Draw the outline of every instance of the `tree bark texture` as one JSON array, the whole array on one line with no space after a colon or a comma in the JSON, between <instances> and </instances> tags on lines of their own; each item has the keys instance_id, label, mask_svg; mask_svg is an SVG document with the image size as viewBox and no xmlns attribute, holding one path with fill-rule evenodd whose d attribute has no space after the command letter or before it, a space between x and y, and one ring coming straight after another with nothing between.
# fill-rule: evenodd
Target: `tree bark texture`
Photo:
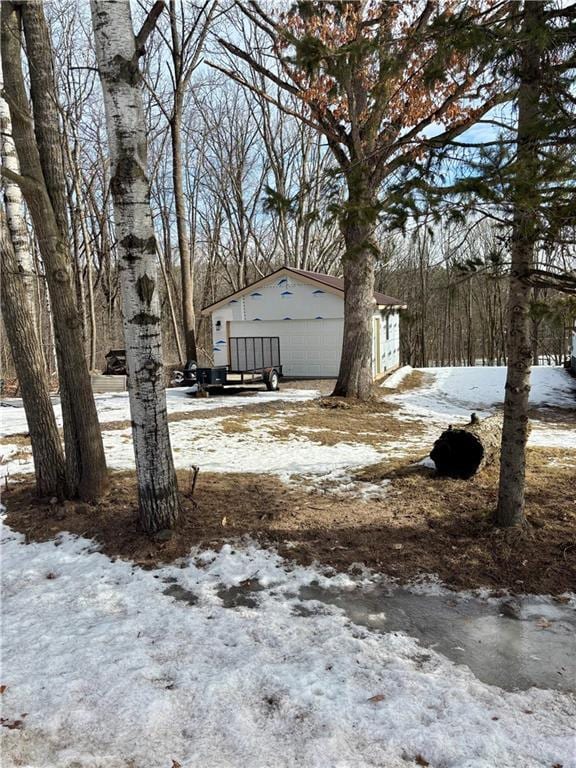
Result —
<instances>
[{"instance_id":1,"label":"tree bark texture","mask_svg":"<svg viewBox=\"0 0 576 768\"><path fill-rule=\"evenodd\" d=\"M508 327L507 350L508 362L505 394L498 503L495 518L497 524L505 527L524 524L526 447L529 427L528 408L532 356L529 313L531 288L526 281L533 263L534 250L537 239L536 219L539 201L538 190L538 166L539 103L541 87L542 30L543 1L524 2L523 30L525 39L521 53L518 107L517 148L514 197L514 213L511 240L511 270L508 306Z\"/></svg>"},{"instance_id":2,"label":"tree bark texture","mask_svg":"<svg viewBox=\"0 0 576 768\"><path fill-rule=\"evenodd\" d=\"M197 360L194 302L194 288L193 265L191 255L187 224L182 165L181 134L181 94L175 93L174 115L170 124L172 147L172 169L179 254L180 256L182 299L182 317L184 334L186 361Z\"/></svg>"},{"instance_id":3,"label":"tree bark texture","mask_svg":"<svg viewBox=\"0 0 576 768\"><path fill-rule=\"evenodd\" d=\"M430 455L436 466L439 475L462 479L468 479L480 471L483 467L492 463L497 457L501 439L502 425L502 418L498 415L489 417L481 421L477 420L473 414L470 424L455 428L451 427L443 432L435 443Z\"/></svg>"},{"instance_id":4,"label":"tree bark texture","mask_svg":"<svg viewBox=\"0 0 576 768\"><path fill-rule=\"evenodd\" d=\"M375 276L375 262L376 248L374 238L375 219L372 214L376 204L375 196L360 183L349 180L348 207L341 221L341 228L345 243L345 253L343 259L344 291L344 315L343 344L339 372L333 395L367 400L371 395L373 382L372 361L372 346Z\"/></svg>"},{"instance_id":5,"label":"tree bark texture","mask_svg":"<svg viewBox=\"0 0 576 768\"><path fill-rule=\"evenodd\" d=\"M60 144L56 89L54 81L50 39L41 4L3 2L1 44L3 69L21 175L12 174L3 167L3 176L19 183L29 208L45 267L53 317L64 426L68 494L89 501L98 499L107 488L107 474L101 434L82 343L81 324L75 301L69 247L62 151ZM34 118L30 115L21 65L20 13L24 24Z\"/></svg>"},{"instance_id":6,"label":"tree bark texture","mask_svg":"<svg viewBox=\"0 0 576 768\"><path fill-rule=\"evenodd\" d=\"M105 0L92 0L91 5L98 66L103 89L111 159L111 182L120 267L131 414L139 495L140 519L145 530L151 532L174 526L180 513L177 486L170 443L163 375L159 290L157 282L156 245L150 206L150 191L147 173L146 125L140 88L139 56L133 31L129 0L112 3Z\"/></svg>"},{"instance_id":7,"label":"tree bark texture","mask_svg":"<svg viewBox=\"0 0 576 768\"><path fill-rule=\"evenodd\" d=\"M29 429L36 480L36 491L39 497L54 496L61 498L65 495L66 485L64 456L54 413L49 393L48 378L44 360L38 337L34 318L30 310L30 301L24 275L21 271L3 214L0 214L0 274L2 281L2 315L11 349Z\"/></svg>"},{"instance_id":8,"label":"tree bark texture","mask_svg":"<svg viewBox=\"0 0 576 768\"><path fill-rule=\"evenodd\" d=\"M33 257L23 212L23 197L19 185L12 180L5 178L3 182L3 194L6 216L6 220L17 264L26 288L25 295L29 305L30 312L35 316L35 304L32 299L36 289ZM3 166L16 174L21 173L16 149L12 135L12 128L9 108L7 102L0 96L0 154ZM0 60L0 94L4 87L4 79Z\"/></svg>"}]
</instances>

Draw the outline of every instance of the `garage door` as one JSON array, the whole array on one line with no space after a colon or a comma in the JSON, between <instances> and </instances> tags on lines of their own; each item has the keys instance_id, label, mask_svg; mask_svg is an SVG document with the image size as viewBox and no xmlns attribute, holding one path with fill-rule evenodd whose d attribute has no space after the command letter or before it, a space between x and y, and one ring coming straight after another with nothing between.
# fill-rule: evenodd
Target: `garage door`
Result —
<instances>
[{"instance_id":1,"label":"garage door","mask_svg":"<svg viewBox=\"0 0 576 768\"><path fill-rule=\"evenodd\" d=\"M318 320L246 321L232 321L229 325L229 336L278 336L280 340L280 354L284 375L289 376L318 377L337 377L342 347L343 319Z\"/></svg>"}]
</instances>

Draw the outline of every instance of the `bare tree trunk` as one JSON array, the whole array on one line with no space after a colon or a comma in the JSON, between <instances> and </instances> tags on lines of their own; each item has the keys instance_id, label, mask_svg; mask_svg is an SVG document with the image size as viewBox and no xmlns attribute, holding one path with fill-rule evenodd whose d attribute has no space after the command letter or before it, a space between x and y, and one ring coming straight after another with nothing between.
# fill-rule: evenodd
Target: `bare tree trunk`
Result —
<instances>
[{"instance_id":1,"label":"bare tree trunk","mask_svg":"<svg viewBox=\"0 0 576 768\"><path fill-rule=\"evenodd\" d=\"M159 256L159 261L165 285L167 299L170 311L170 315L174 338L178 354L179 360L183 361L183 351L180 338L178 325L174 303L165 261L158 244L158 240L156 237L156 245Z\"/></svg>"},{"instance_id":2,"label":"bare tree trunk","mask_svg":"<svg viewBox=\"0 0 576 768\"><path fill-rule=\"evenodd\" d=\"M81 334L84 347L86 343L86 306L83 276L80 254L80 244L77 223L77 214L73 205L72 195L69 190L68 199L69 204L72 244L72 250L73 276L75 287L76 300L81 326Z\"/></svg>"},{"instance_id":3,"label":"bare tree trunk","mask_svg":"<svg viewBox=\"0 0 576 768\"><path fill-rule=\"evenodd\" d=\"M54 496L61 498L65 495L66 485L64 457L52 404L50 399L47 372L36 329L34 318L30 311L32 305L24 275L19 269L19 265L3 214L0 220L0 273L3 288L2 305L2 315L11 349L29 429L35 473L37 496Z\"/></svg>"},{"instance_id":4,"label":"bare tree trunk","mask_svg":"<svg viewBox=\"0 0 576 768\"><path fill-rule=\"evenodd\" d=\"M201 52L217 2L213 2L208 10L208 2L200 9L196 9L197 15L190 30L187 35L183 24L180 32L177 15L176 0L170 0L169 6L171 43L170 49L173 67L174 103L169 121L172 150L172 179L176 212L176 221L181 270L182 304L182 318L185 342L186 360L197 360L197 352L194 303L194 263L187 223L187 215L184 191L182 145L182 119L184 95L191 77L198 63ZM204 21L200 25L200 19L204 13Z\"/></svg>"},{"instance_id":5,"label":"bare tree trunk","mask_svg":"<svg viewBox=\"0 0 576 768\"><path fill-rule=\"evenodd\" d=\"M344 317L343 346L338 377L333 395L368 400L371 394L373 382L372 361L372 318L375 305L374 293L375 281L375 260L374 223L369 212L375 208L375 199L366 188L352 180L349 184L348 210L340 223L345 242L345 253L343 261L344 285Z\"/></svg>"},{"instance_id":6,"label":"bare tree trunk","mask_svg":"<svg viewBox=\"0 0 576 768\"><path fill-rule=\"evenodd\" d=\"M80 322L73 291L66 210L66 197L55 85L53 75L50 39L41 4L34 3L14 4L10 2L2 2L2 61L15 141L22 176L15 174L3 167L2 175L19 183L28 204L45 267L52 308L59 373L65 438L68 493L90 501L99 498L106 489L107 477L103 445L80 332ZM30 115L21 65L20 13L24 24L34 118Z\"/></svg>"},{"instance_id":7,"label":"bare tree trunk","mask_svg":"<svg viewBox=\"0 0 576 768\"><path fill-rule=\"evenodd\" d=\"M529 308L531 288L525 281L533 262L534 249L537 238L535 212L538 208L539 198L537 189L538 167L538 135L542 45L541 22L544 4L539 0L524 3L523 29L526 39L521 55L521 70L518 100L517 148L514 199L515 206L511 240L511 272L508 305L508 363L505 395L498 504L495 517L496 524L503 526L524 524L526 447L529 427L528 408L530 381L531 346Z\"/></svg>"},{"instance_id":8,"label":"bare tree trunk","mask_svg":"<svg viewBox=\"0 0 576 768\"><path fill-rule=\"evenodd\" d=\"M193 268L187 226L187 220L183 182L181 142L181 116L176 111L179 99L176 93L175 98L175 114L170 124L172 143L172 158L174 197L176 212L176 220L179 252L180 256L182 296L182 315L185 343L186 360L197 360L195 326Z\"/></svg>"},{"instance_id":9,"label":"bare tree trunk","mask_svg":"<svg viewBox=\"0 0 576 768\"><path fill-rule=\"evenodd\" d=\"M89 370L93 372L96 368L96 352L97 330L94 296L93 271L93 251L87 225L87 215L81 181L81 171L78 142L75 138L75 148L73 153L68 150L68 160L72 177L76 217L80 226L84 248L84 256L86 263L87 312L83 291L83 312L88 315L89 337ZM78 262L79 279L82 284L82 272L80 259Z\"/></svg>"},{"instance_id":10,"label":"bare tree trunk","mask_svg":"<svg viewBox=\"0 0 576 768\"><path fill-rule=\"evenodd\" d=\"M156 245L150 206L150 191L147 173L147 146L144 113L139 84L138 60L145 44L144 31L151 32L155 12L161 11L163 3L155 5L137 40L133 32L129 0L111 3L106 0L92 0L91 6L98 67L103 89L111 158L111 180L120 263L130 401L139 495L140 517L143 527L150 532L174 526L179 516L178 491L170 444L163 373L159 292L156 271Z\"/></svg>"}]
</instances>

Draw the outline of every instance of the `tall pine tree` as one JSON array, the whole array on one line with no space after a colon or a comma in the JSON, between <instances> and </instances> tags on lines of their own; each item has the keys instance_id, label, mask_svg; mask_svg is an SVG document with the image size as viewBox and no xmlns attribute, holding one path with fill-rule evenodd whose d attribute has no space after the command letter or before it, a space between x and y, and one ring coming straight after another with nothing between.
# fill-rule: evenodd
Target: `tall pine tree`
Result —
<instances>
[{"instance_id":1,"label":"tall pine tree","mask_svg":"<svg viewBox=\"0 0 576 768\"><path fill-rule=\"evenodd\" d=\"M475 0L464 4L451 0L435 3L410 0L400 3L383 0L346 0L338 2L296 2L287 14L269 14L256 2L237 3L249 20L270 41L266 54L275 58L269 67L255 49L243 49L230 40L219 40L237 64L240 60L290 98L290 103L276 99L243 72L240 66L217 67L241 84L306 122L324 135L343 182L346 200L335 205L345 246L343 265L345 296L343 347L335 395L369 398L372 385L372 318L374 307L374 272L379 249L375 233L377 222L386 216L390 204L389 185L401 174L421 173L425 168L432 135L436 146L459 135L503 98L495 82L485 76L489 60L472 54L471 40L490 24L497 24L507 3L491 6Z\"/></svg>"}]
</instances>

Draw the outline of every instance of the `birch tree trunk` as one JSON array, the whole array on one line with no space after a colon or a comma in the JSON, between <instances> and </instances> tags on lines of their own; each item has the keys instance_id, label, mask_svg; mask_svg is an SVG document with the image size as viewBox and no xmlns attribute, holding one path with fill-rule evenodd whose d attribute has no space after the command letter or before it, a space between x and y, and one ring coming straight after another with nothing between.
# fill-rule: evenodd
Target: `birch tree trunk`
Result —
<instances>
[{"instance_id":1,"label":"birch tree trunk","mask_svg":"<svg viewBox=\"0 0 576 768\"><path fill-rule=\"evenodd\" d=\"M34 261L23 214L23 200L20 188L14 181L6 180L3 184L5 215L0 212L0 272L2 288L2 315L21 392L30 435L38 496L56 496L60 498L66 493L64 456L49 393L49 383L36 320ZM9 107L0 96L0 154L3 165L15 174L21 173L13 139ZM3 87L2 67L0 62L0 92Z\"/></svg>"},{"instance_id":2,"label":"birch tree trunk","mask_svg":"<svg viewBox=\"0 0 576 768\"><path fill-rule=\"evenodd\" d=\"M30 435L36 482L36 492L39 497L54 496L61 498L65 496L66 486L64 456L49 392L47 372L33 317L30 311L31 304L25 277L19 269L19 265L3 213L0 213L0 274L3 289L2 304L2 314L20 387Z\"/></svg>"},{"instance_id":3,"label":"birch tree trunk","mask_svg":"<svg viewBox=\"0 0 576 768\"><path fill-rule=\"evenodd\" d=\"M511 239L511 270L508 306L508 338L507 351L508 361L504 409L498 503L495 518L497 524L503 527L524 524L526 447L529 428L528 409L532 352L531 346L529 309L531 289L526 280L533 263L534 248L537 240L536 215L539 205L539 197L537 188L539 163L538 152L539 118L539 103L542 84L541 58L546 39L541 30L545 28L542 22L543 2L534 0L524 3L523 31L526 39L521 55L518 107L517 145L514 198L514 214Z\"/></svg>"},{"instance_id":4,"label":"birch tree trunk","mask_svg":"<svg viewBox=\"0 0 576 768\"><path fill-rule=\"evenodd\" d=\"M144 43L163 4L155 5L137 39L134 35L129 0L114 2L92 0L91 7L98 67L103 90L111 159L111 182L120 265L130 402L139 495L140 519L145 530L153 532L174 526L179 516L178 491L170 443L163 376L159 291L157 282L156 247L150 205L150 192L147 170L146 124L140 88L139 58L144 51Z\"/></svg>"},{"instance_id":5,"label":"birch tree trunk","mask_svg":"<svg viewBox=\"0 0 576 768\"><path fill-rule=\"evenodd\" d=\"M44 263L52 310L61 394L66 452L67 494L91 501L98 499L106 489L107 478L103 444L84 354L79 318L73 289L62 153L50 39L42 5L37 3L15 4L7 0L2 3L1 51L5 85L20 168L20 175L3 166L2 176L19 184L27 202ZM30 113L21 62L21 21L24 26L34 120Z\"/></svg>"},{"instance_id":6,"label":"birch tree trunk","mask_svg":"<svg viewBox=\"0 0 576 768\"><path fill-rule=\"evenodd\" d=\"M6 220L17 265L26 286L25 294L31 316L35 319L36 309L33 297L36 289L33 257L23 212L23 198L19 185L10 179L4 179L3 186ZM7 102L0 96L0 154L3 166L16 174L20 174L20 169L16 149L12 135L12 128L9 108ZM0 94L4 88L4 79L0 60Z\"/></svg>"}]
</instances>

